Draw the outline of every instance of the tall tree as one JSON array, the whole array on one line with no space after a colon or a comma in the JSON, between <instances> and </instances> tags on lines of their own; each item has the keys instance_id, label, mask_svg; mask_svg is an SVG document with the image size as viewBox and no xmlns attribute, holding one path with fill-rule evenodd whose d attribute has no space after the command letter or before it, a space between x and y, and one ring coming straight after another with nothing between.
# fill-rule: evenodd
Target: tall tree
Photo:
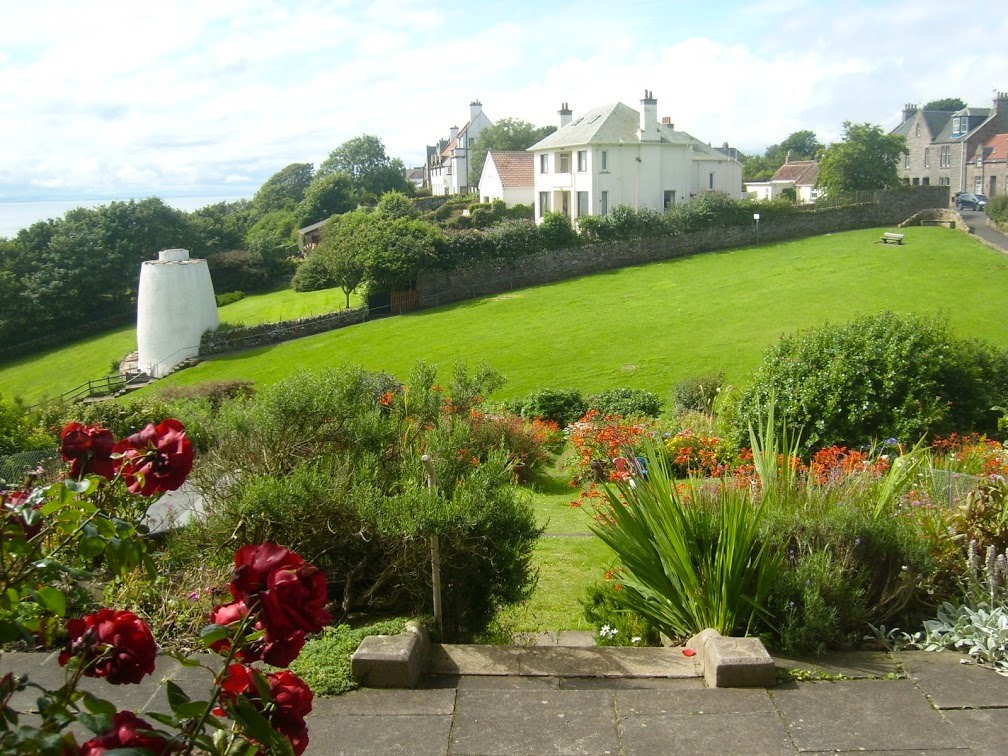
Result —
<instances>
[{"instance_id":1,"label":"tall tree","mask_svg":"<svg viewBox=\"0 0 1008 756\"><path fill-rule=\"evenodd\" d=\"M930 111L935 111L954 112L962 109L966 107L966 103L962 99L954 97L947 97L930 101L923 106L921 110Z\"/></svg>"},{"instance_id":2,"label":"tall tree","mask_svg":"<svg viewBox=\"0 0 1008 756\"><path fill-rule=\"evenodd\" d=\"M342 289L346 298L346 308L350 306L350 294L357 289L364 280L367 272L367 239L374 231L375 226L381 221L372 213L355 211L333 218L324 228L321 241L313 254L321 257L331 281Z\"/></svg>"},{"instance_id":3,"label":"tall tree","mask_svg":"<svg viewBox=\"0 0 1008 756\"><path fill-rule=\"evenodd\" d=\"M313 178L314 172L312 163L292 163L271 176L260 188L253 199L253 205L259 217L275 210L291 209L301 202Z\"/></svg>"},{"instance_id":4,"label":"tall tree","mask_svg":"<svg viewBox=\"0 0 1008 756\"><path fill-rule=\"evenodd\" d=\"M884 132L880 126L867 123L857 125L847 120L844 125L844 137L842 141L829 145L820 161L818 186L833 192L845 192L884 189L898 186L897 159L907 152L905 137Z\"/></svg>"},{"instance_id":5,"label":"tall tree","mask_svg":"<svg viewBox=\"0 0 1008 756\"><path fill-rule=\"evenodd\" d=\"M365 134L349 140L333 150L324 162L320 165L315 178L316 181L334 173L345 173L350 179L354 191L359 195L366 193L372 194L376 198L388 191L397 190L412 195L413 185L405 178L403 162L399 159L389 157L381 140L376 136Z\"/></svg>"},{"instance_id":6,"label":"tall tree","mask_svg":"<svg viewBox=\"0 0 1008 756\"><path fill-rule=\"evenodd\" d=\"M482 131L470 151L469 170L469 185L478 185L488 151L493 150L524 150L555 131L555 126L536 127L524 120L509 118L502 118Z\"/></svg>"},{"instance_id":7,"label":"tall tree","mask_svg":"<svg viewBox=\"0 0 1008 756\"><path fill-rule=\"evenodd\" d=\"M334 215L347 212L355 208L357 204L354 194L352 180L346 173L338 172L317 176L306 191L303 199L294 210L294 218L299 228L327 219Z\"/></svg>"}]
</instances>

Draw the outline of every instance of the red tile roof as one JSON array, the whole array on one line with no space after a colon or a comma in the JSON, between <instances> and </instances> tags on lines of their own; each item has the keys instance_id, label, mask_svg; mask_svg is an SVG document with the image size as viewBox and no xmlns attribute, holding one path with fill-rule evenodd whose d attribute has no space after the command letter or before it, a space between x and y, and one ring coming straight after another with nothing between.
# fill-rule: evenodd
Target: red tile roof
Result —
<instances>
[{"instance_id":1,"label":"red tile roof","mask_svg":"<svg viewBox=\"0 0 1008 756\"><path fill-rule=\"evenodd\" d=\"M818 175L819 167L817 161L792 161L784 164L773 176L772 181L791 181L798 185L814 185Z\"/></svg>"},{"instance_id":2,"label":"red tile roof","mask_svg":"<svg viewBox=\"0 0 1008 756\"><path fill-rule=\"evenodd\" d=\"M1008 133L997 134L988 141L983 147L993 150L985 156L985 161L1004 161L1008 160Z\"/></svg>"},{"instance_id":3,"label":"red tile roof","mask_svg":"<svg viewBox=\"0 0 1008 756\"><path fill-rule=\"evenodd\" d=\"M534 183L534 171L533 154L525 151L491 151L488 155L493 161L503 186L511 188L524 187L531 187Z\"/></svg>"}]
</instances>

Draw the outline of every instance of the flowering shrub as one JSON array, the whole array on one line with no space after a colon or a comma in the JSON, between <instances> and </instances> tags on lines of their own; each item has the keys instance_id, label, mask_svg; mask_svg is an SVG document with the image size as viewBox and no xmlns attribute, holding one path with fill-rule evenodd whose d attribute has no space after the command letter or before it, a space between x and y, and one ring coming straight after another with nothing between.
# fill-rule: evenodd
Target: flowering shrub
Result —
<instances>
[{"instance_id":1,"label":"flowering shrub","mask_svg":"<svg viewBox=\"0 0 1008 756\"><path fill-rule=\"evenodd\" d=\"M811 480L819 485L834 484L842 482L851 475L866 474L877 478L886 472L890 465L888 456L882 455L874 458L862 451L848 449L845 447L835 445L815 452L808 467L808 475Z\"/></svg>"},{"instance_id":2,"label":"flowering shrub","mask_svg":"<svg viewBox=\"0 0 1008 756\"><path fill-rule=\"evenodd\" d=\"M684 477L688 475L695 475L701 477L719 477L726 472L729 453L719 437L698 435L687 429L672 436L665 441L665 448L673 471L677 477Z\"/></svg>"},{"instance_id":3,"label":"flowering shrub","mask_svg":"<svg viewBox=\"0 0 1008 756\"><path fill-rule=\"evenodd\" d=\"M612 460L621 457L636 457L636 447L643 438L655 435L653 425L643 422L628 422L618 415L601 415L598 410L591 409L569 428L569 441L578 455L573 480L574 484L591 478L598 482L609 478L616 471L611 471Z\"/></svg>"},{"instance_id":4,"label":"flowering shrub","mask_svg":"<svg viewBox=\"0 0 1008 756\"><path fill-rule=\"evenodd\" d=\"M311 709L312 693L289 669L265 675L248 664L261 658L276 666L286 666L297 657L306 633L318 631L331 620L324 607L327 598L325 576L285 547L265 542L238 550L230 587L234 602L214 608L202 637L205 645L226 657L207 701L193 701L176 685L167 682L167 700L172 712L147 714L159 726L77 687L83 677L103 678L112 685L137 684L154 672L157 645L148 625L134 613L106 607L66 621L67 642L57 661L66 671L66 682L54 691L8 673L0 681L0 748L3 752L97 754L120 748L136 753L200 752L219 754L251 750L301 754L309 744L304 718ZM46 639L46 630L69 613L64 577L87 578L92 572L75 565L100 560L106 575L125 575L139 563L152 564L134 526L104 512L100 503L119 485L142 497L181 487L193 465L193 453L183 425L170 418L119 441L105 428L71 423L62 430L60 454L69 465L68 477L44 487L3 493L2 535L4 547L0 552L0 639ZM24 723L9 702L13 694L31 687L40 691L38 717ZM34 601L40 609L34 621L24 621L19 604ZM79 745L71 728L75 722L96 735Z\"/></svg>"},{"instance_id":5,"label":"flowering shrub","mask_svg":"<svg viewBox=\"0 0 1008 756\"><path fill-rule=\"evenodd\" d=\"M936 465L960 473L975 475L999 475L1008 477L1008 454L1001 443L976 433L962 434L952 433L947 436L934 438L930 447L936 459Z\"/></svg>"}]
</instances>

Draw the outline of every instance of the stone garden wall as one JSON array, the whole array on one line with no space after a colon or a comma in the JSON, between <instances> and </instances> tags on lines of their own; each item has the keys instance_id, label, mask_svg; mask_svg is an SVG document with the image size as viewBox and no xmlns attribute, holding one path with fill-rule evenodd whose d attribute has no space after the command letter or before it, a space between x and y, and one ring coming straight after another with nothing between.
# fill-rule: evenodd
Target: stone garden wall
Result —
<instances>
[{"instance_id":1,"label":"stone garden wall","mask_svg":"<svg viewBox=\"0 0 1008 756\"><path fill-rule=\"evenodd\" d=\"M519 259L508 265L484 265L449 271L434 271L423 273L418 277L418 306L432 307L485 295L490 295L534 285L569 279L596 272L665 260L704 252L755 244L755 224L742 226L712 229L678 236L593 244L551 251ZM925 208L947 208L949 200L948 188L935 186L882 195L877 202L849 207L804 212L770 223L760 223L759 245L855 229L896 225Z\"/></svg>"},{"instance_id":2,"label":"stone garden wall","mask_svg":"<svg viewBox=\"0 0 1008 756\"><path fill-rule=\"evenodd\" d=\"M259 347L329 331L366 321L369 317L373 319L378 316L368 313L366 306L337 312L292 320L268 323L252 326L205 332L201 339L199 355L204 356Z\"/></svg>"}]
</instances>

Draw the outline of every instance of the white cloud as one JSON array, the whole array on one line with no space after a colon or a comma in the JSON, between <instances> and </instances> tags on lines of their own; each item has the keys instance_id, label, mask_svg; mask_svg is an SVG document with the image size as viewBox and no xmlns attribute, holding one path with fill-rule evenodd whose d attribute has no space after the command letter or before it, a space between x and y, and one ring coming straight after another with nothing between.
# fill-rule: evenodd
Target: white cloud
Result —
<instances>
[{"instance_id":1,"label":"white cloud","mask_svg":"<svg viewBox=\"0 0 1008 756\"><path fill-rule=\"evenodd\" d=\"M488 4L477 18L448 3L389 0L374 2L183 0L163 4L37 0L6 7L0 38L0 130L5 136L0 178L10 199L37 192L145 194L149 192L211 194L219 187L251 193L270 174L292 161L320 162L338 144L363 132L379 135L390 153L413 165L422 161L425 147L468 118L468 101L479 98L490 118L517 117L539 124L555 123L560 102L568 101L576 111L619 99L636 108L644 88L655 91L661 113L698 138L756 152L799 129L812 128L823 142L839 137L843 120L896 125L903 103L957 95L978 106L989 106L993 88L1008 89L1008 53L989 45L964 46L949 34L949 5L931 0L847 3L840 12L833 3L792 0L694 5L631 1L610 12L584 5ZM1006 37L1008 16L986 15L983 39Z\"/></svg>"}]
</instances>

